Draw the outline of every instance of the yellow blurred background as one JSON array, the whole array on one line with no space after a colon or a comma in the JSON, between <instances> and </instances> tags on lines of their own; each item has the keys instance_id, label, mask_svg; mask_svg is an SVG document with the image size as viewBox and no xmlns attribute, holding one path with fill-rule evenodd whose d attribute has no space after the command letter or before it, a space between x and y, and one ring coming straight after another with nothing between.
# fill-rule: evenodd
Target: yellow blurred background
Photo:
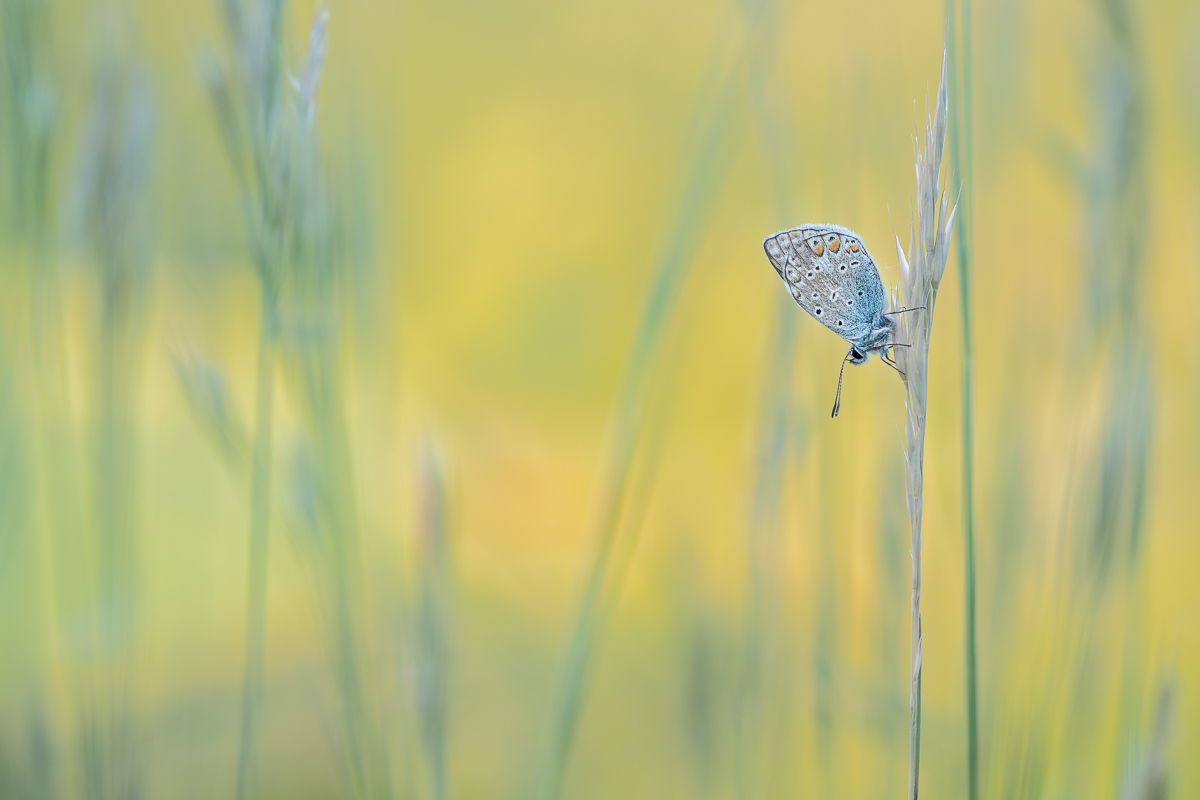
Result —
<instances>
[{"instance_id":1,"label":"yellow blurred background","mask_svg":"<svg viewBox=\"0 0 1200 800\"><path fill-rule=\"evenodd\" d=\"M913 132L937 86L947 14L942 2L626 2L329 0L328 54L316 96L315 134L336 227L337 273L309 299L325 311L314 331L291 319L285 285L272 426L263 702L250 797L539 797L538 771L565 740L564 798L884 797L903 793L907 774L909 549L901 444L903 387L882 363L847 370L840 417L828 418L844 344L791 303L760 247L765 234L811 221L849 226L865 239L889 286L897 280L894 229L906 243L913 188ZM243 715L261 282L252 260L253 222L205 83L206 58L237 64L221 0L124 3L4 0L5 112L0 364L0 797L203 798L234 795ZM972 293L981 797L1151 797L1147 775L1164 773L1171 798L1200 795L1199 601L1200 357L1189 327L1200 284L1200 9L1186 2L978 1L972 7ZM967 796L963 648L962 330L957 255L950 259L932 334L925 492L922 790L928 798ZM105 360L106 274L81 214L104 63L140 76L154 133L128 156L146 170L138 214L145 256L113 363ZM32 111L18 79L25 44L50 89L43 260L16 176L35 163L15 132ZM580 607L604 535L614 535L572 735L554 733ZM109 575L130 603L128 653L115 656L88 594ZM300 78L315 8L294 2L284 11L279 55ZM107 573L99 534L106 501L129 538L124 570ZM325 485L349 498L326 532L348 545L312 545L305 522L320 518ZM106 440L122 455L124 489L107 479ZM1136 375L1114 354L1132 337ZM42 317L46 291L56 296L61 318ZM604 522L615 481L617 522Z\"/></svg>"}]
</instances>

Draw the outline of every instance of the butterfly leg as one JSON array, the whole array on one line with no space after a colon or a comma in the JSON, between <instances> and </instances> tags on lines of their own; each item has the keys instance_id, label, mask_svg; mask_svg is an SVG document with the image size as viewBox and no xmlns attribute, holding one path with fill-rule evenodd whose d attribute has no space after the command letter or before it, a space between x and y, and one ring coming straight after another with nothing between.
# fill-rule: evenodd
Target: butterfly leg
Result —
<instances>
[{"instance_id":1,"label":"butterfly leg","mask_svg":"<svg viewBox=\"0 0 1200 800\"><path fill-rule=\"evenodd\" d=\"M906 313L910 311L923 310L927 307L921 305L920 307L904 308L893 311L888 312L884 312L884 316L891 316Z\"/></svg>"},{"instance_id":2,"label":"butterfly leg","mask_svg":"<svg viewBox=\"0 0 1200 800\"><path fill-rule=\"evenodd\" d=\"M894 369L903 377L905 377L905 373L901 370L893 359L888 355L887 348L890 347L897 346L894 344L890 344L880 350L880 357L882 361ZM909 346L907 345L899 345L902 346Z\"/></svg>"}]
</instances>

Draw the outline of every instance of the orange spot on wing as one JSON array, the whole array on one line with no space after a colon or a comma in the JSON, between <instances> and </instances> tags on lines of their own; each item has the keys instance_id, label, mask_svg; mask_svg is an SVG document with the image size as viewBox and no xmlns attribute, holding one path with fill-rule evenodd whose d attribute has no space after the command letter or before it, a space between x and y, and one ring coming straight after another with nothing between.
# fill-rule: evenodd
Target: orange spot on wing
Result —
<instances>
[{"instance_id":1,"label":"orange spot on wing","mask_svg":"<svg viewBox=\"0 0 1200 800\"><path fill-rule=\"evenodd\" d=\"M824 247L820 242L814 247L814 251L817 256L821 256L824 251Z\"/></svg>"}]
</instances>

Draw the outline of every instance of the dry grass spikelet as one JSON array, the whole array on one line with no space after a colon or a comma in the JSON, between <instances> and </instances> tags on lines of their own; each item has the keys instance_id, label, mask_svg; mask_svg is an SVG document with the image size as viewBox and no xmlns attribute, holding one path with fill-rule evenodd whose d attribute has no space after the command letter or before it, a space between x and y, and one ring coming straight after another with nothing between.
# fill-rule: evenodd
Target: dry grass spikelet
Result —
<instances>
[{"instance_id":1,"label":"dry grass spikelet","mask_svg":"<svg viewBox=\"0 0 1200 800\"><path fill-rule=\"evenodd\" d=\"M903 376L906 406L905 448L907 504L911 531L912 580L909 799L915 800L918 795L919 778L922 634L920 609L923 490L923 460L926 416L929 343L937 294L947 261L956 205L948 207L948 198L941 184L941 165L946 135L947 115L947 64L944 52L936 104L932 119L927 116L922 149L918 129L914 142L916 190L907 255L896 238L903 304L910 312L897 315L897 338L907 345L898 349L896 359Z\"/></svg>"}]
</instances>

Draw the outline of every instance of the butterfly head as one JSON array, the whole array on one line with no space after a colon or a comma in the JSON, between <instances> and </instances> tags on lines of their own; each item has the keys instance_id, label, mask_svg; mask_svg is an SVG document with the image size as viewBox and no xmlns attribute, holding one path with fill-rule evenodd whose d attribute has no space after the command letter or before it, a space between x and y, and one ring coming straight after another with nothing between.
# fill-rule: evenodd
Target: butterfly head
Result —
<instances>
[{"instance_id":1,"label":"butterfly head","mask_svg":"<svg viewBox=\"0 0 1200 800\"><path fill-rule=\"evenodd\" d=\"M852 365L860 365L866 362L869 357L868 352L862 349L856 345L852 345L848 354L847 359Z\"/></svg>"}]
</instances>

